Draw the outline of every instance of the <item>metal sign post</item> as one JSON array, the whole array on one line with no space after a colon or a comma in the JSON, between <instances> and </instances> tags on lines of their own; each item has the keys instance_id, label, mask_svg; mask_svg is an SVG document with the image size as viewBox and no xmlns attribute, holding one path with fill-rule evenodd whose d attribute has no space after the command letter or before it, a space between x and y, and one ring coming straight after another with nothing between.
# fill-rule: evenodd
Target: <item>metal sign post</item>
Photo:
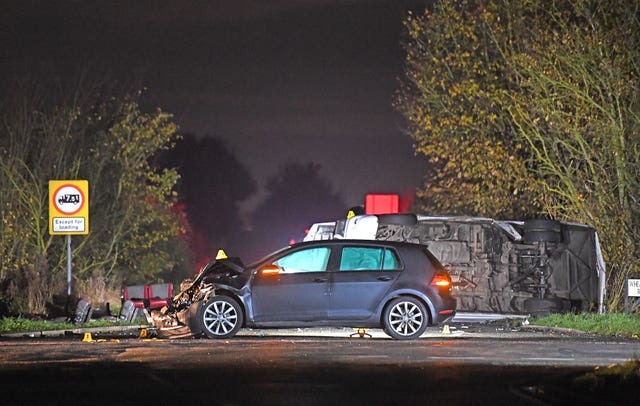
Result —
<instances>
[{"instance_id":1,"label":"metal sign post","mask_svg":"<svg viewBox=\"0 0 640 406\"><path fill-rule=\"evenodd\" d=\"M51 180L49 183L49 233L52 235L66 235L67 261L67 313L69 313L69 307L72 291L72 258L71 235L86 235L89 231L89 201L88 180Z\"/></svg>"},{"instance_id":2,"label":"metal sign post","mask_svg":"<svg viewBox=\"0 0 640 406\"><path fill-rule=\"evenodd\" d=\"M68 233L66 237L67 241L67 297L69 298L71 297L72 287L72 264L71 235L69 234Z\"/></svg>"},{"instance_id":3,"label":"metal sign post","mask_svg":"<svg viewBox=\"0 0 640 406\"><path fill-rule=\"evenodd\" d=\"M625 277L625 281L624 286L625 286L624 303L624 308L625 314L628 314L629 312L629 296L628 281L628 277Z\"/></svg>"}]
</instances>

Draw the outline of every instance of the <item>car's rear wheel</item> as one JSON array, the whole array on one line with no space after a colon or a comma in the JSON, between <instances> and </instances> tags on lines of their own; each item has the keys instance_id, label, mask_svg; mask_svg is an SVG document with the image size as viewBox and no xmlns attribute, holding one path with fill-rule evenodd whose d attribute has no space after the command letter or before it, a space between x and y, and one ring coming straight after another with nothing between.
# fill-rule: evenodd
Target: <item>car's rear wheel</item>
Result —
<instances>
[{"instance_id":1,"label":"car's rear wheel","mask_svg":"<svg viewBox=\"0 0 640 406\"><path fill-rule=\"evenodd\" d=\"M426 308L422 302L415 298L411 297L400 297L391 301L385 309L383 316L383 327L385 332L394 339L405 340L409 340L417 338L423 334L428 324L428 314Z\"/></svg>"},{"instance_id":2,"label":"car's rear wheel","mask_svg":"<svg viewBox=\"0 0 640 406\"><path fill-rule=\"evenodd\" d=\"M244 317L242 310L237 301L230 297L222 295L213 297L199 307L197 314L197 320L206 336L210 338L222 339L232 337L236 335L243 325Z\"/></svg>"}]
</instances>

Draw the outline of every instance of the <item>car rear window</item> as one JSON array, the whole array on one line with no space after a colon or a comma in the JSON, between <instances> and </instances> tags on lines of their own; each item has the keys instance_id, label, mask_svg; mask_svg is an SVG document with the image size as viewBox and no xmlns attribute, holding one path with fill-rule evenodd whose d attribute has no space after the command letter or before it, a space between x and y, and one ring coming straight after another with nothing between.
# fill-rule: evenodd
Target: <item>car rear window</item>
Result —
<instances>
[{"instance_id":1,"label":"car rear window","mask_svg":"<svg viewBox=\"0 0 640 406\"><path fill-rule=\"evenodd\" d=\"M343 247L342 252L340 266L340 271L375 270L395 270L400 269L400 262L395 252L387 248L367 247Z\"/></svg>"}]
</instances>

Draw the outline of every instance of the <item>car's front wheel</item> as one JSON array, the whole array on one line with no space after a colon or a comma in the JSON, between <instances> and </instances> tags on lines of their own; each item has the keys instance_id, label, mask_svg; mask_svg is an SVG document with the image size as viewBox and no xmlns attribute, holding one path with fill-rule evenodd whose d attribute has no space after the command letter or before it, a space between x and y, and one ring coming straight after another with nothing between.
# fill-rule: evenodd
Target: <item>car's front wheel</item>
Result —
<instances>
[{"instance_id":1,"label":"car's front wheel","mask_svg":"<svg viewBox=\"0 0 640 406\"><path fill-rule=\"evenodd\" d=\"M241 308L237 301L230 297L222 295L212 297L207 302L200 305L197 314L197 319L203 331L207 337L219 339L234 337L243 326L244 316Z\"/></svg>"},{"instance_id":2,"label":"car's front wheel","mask_svg":"<svg viewBox=\"0 0 640 406\"><path fill-rule=\"evenodd\" d=\"M385 332L393 338L401 340L409 340L417 338L423 334L428 324L428 314L426 308L422 302L412 297L400 297L391 301L385 309L383 316L383 328Z\"/></svg>"}]
</instances>

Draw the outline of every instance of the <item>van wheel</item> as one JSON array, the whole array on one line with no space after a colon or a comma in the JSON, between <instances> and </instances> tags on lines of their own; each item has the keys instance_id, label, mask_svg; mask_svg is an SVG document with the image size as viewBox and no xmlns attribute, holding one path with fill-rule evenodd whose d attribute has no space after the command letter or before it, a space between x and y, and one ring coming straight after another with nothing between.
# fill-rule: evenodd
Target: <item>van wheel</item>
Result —
<instances>
[{"instance_id":1,"label":"van wheel","mask_svg":"<svg viewBox=\"0 0 640 406\"><path fill-rule=\"evenodd\" d=\"M563 308L563 303L562 299L556 298L530 298L524 301L524 310L530 314L535 317L540 317L547 316L553 313L558 313L562 312Z\"/></svg>"},{"instance_id":2,"label":"van wheel","mask_svg":"<svg viewBox=\"0 0 640 406\"><path fill-rule=\"evenodd\" d=\"M417 217L415 214L407 213L401 213L399 214L387 214L377 215L378 219L378 224L383 225L417 225Z\"/></svg>"},{"instance_id":3,"label":"van wheel","mask_svg":"<svg viewBox=\"0 0 640 406\"><path fill-rule=\"evenodd\" d=\"M559 221L547 219L536 219L525 221L524 226L524 240L527 242L548 242L557 243L562 241L562 229L561 224Z\"/></svg>"}]
</instances>

